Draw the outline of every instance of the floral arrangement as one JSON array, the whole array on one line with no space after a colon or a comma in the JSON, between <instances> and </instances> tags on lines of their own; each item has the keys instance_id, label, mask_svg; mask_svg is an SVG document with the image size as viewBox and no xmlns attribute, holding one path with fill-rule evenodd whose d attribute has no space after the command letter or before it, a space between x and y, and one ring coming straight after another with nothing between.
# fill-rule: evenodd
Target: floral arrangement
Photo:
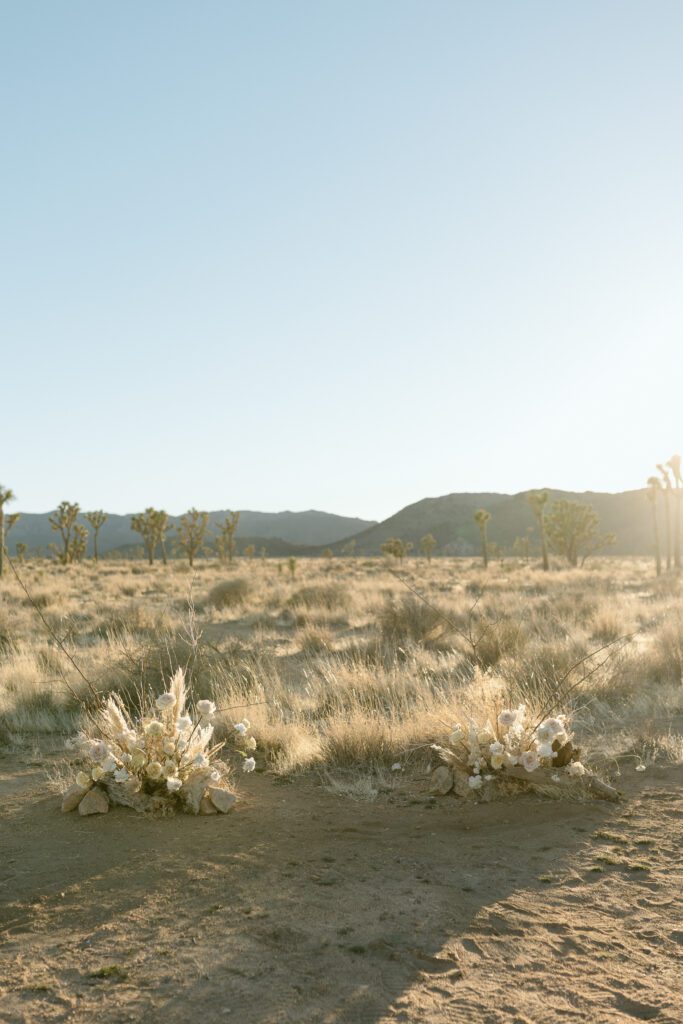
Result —
<instances>
[{"instance_id":1,"label":"floral arrangement","mask_svg":"<svg viewBox=\"0 0 683 1024\"><path fill-rule=\"evenodd\" d=\"M520 783L548 791L580 782L600 795L613 799L617 796L616 791L598 780L583 764L571 733L568 716L563 714L534 720L528 716L526 706L521 703L516 709L504 708L498 714L493 724L489 718L482 727L470 719L466 726L459 721L453 726L447 746L432 745L441 763L433 772L433 791L444 794L452 789L460 796L478 793L488 799L492 798L494 788L510 789L504 783L509 783L517 790Z\"/></svg>"},{"instance_id":2,"label":"floral arrangement","mask_svg":"<svg viewBox=\"0 0 683 1024\"><path fill-rule=\"evenodd\" d=\"M82 814L104 812L112 802L142 811L150 810L167 812L179 809L196 814L226 813L234 805L235 797L227 788L228 766L216 758L225 742L214 743L212 718L217 710L212 700L197 701L194 718L186 709L186 691L184 673L180 668L172 678L168 691L155 698L148 697L140 720L133 720L118 697L111 695L93 718L93 736L82 733L71 743L83 762L74 783L63 796L62 810L69 811L77 807ZM245 719L234 725L234 748L243 760L244 772L254 771L256 740L247 734L251 724Z\"/></svg>"}]
</instances>

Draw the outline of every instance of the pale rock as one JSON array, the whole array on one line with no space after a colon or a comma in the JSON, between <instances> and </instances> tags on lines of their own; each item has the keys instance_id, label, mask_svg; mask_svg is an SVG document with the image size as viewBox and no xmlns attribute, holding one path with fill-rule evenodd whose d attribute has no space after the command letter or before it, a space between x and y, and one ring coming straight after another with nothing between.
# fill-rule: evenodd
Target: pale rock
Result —
<instances>
[{"instance_id":1,"label":"pale rock","mask_svg":"<svg viewBox=\"0 0 683 1024\"><path fill-rule=\"evenodd\" d=\"M220 813L227 813L233 808L237 798L226 790L214 786L208 787L208 793L210 800Z\"/></svg>"},{"instance_id":2,"label":"pale rock","mask_svg":"<svg viewBox=\"0 0 683 1024\"><path fill-rule=\"evenodd\" d=\"M208 796L204 796L200 801L199 810L199 815L210 815L219 813L211 800Z\"/></svg>"},{"instance_id":3,"label":"pale rock","mask_svg":"<svg viewBox=\"0 0 683 1024\"><path fill-rule=\"evenodd\" d=\"M191 813L198 815L201 801L205 794L213 768L209 767L204 769L197 769L184 783L182 788L179 792L179 796L186 809Z\"/></svg>"},{"instance_id":4,"label":"pale rock","mask_svg":"<svg viewBox=\"0 0 683 1024\"><path fill-rule=\"evenodd\" d=\"M105 793L96 788L92 788L82 798L78 806L79 814L84 816L94 814L107 813L109 809L109 801Z\"/></svg>"},{"instance_id":5,"label":"pale rock","mask_svg":"<svg viewBox=\"0 0 683 1024\"><path fill-rule=\"evenodd\" d=\"M432 772L431 777L430 792L435 795L445 795L453 789L454 782L453 773L447 766L441 765Z\"/></svg>"},{"instance_id":6,"label":"pale rock","mask_svg":"<svg viewBox=\"0 0 683 1024\"><path fill-rule=\"evenodd\" d=\"M65 813L73 811L77 808L83 798L89 789L81 786L74 782L63 794L61 809Z\"/></svg>"}]
</instances>

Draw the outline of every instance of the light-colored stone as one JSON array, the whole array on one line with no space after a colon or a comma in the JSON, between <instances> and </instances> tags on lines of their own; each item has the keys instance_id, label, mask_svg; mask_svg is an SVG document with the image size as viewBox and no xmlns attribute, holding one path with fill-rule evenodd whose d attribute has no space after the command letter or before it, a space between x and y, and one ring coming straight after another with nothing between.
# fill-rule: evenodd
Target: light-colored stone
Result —
<instances>
[{"instance_id":1,"label":"light-colored stone","mask_svg":"<svg viewBox=\"0 0 683 1024\"><path fill-rule=\"evenodd\" d=\"M74 782L65 792L63 795L61 809L65 813L74 811L78 806L89 789L81 786Z\"/></svg>"},{"instance_id":2,"label":"light-colored stone","mask_svg":"<svg viewBox=\"0 0 683 1024\"><path fill-rule=\"evenodd\" d=\"M152 798L143 792L133 784L122 784L114 782L106 782L105 787L111 804L119 805L129 807L140 813L148 812L151 808L151 804Z\"/></svg>"},{"instance_id":3,"label":"light-colored stone","mask_svg":"<svg viewBox=\"0 0 683 1024\"><path fill-rule=\"evenodd\" d=\"M209 797L207 795L201 799L199 807L199 815L208 815L217 814L218 811Z\"/></svg>"},{"instance_id":4,"label":"light-colored stone","mask_svg":"<svg viewBox=\"0 0 683 1024\"><path fill-rule=\"evenodd\" d=\"M228 813L233 807L236 802L236 797L227 791L218 787L211 786L208 790L208 795L211 801L218 811L222 813Z\"/></svg>"},{"instance_id":5,"label":"light-colored stone","mask_svg":"<svg viewBox=\"0 0 683 1024\"><path fill-rule=\"evenodd\" d=\"M430 792L435 795L445 795L453 789L454 782L452 770L445 765L441 765L432 772L431 777Z\"/></svg>"},{"instance_id":6,"label":"light-colored stone","mask_svg":"<svg viewBox=\"0 0 683 1024\"><path fill-rule=\"evenodd\" d=\"M84 815L107 813L109 809L109 801L105 793L101 790L96 788L91 788L83 797L78 806L79 814Z\"/></svg>"},{"instance_id":7,"label":"light-colored stone","mask_svg":"<svg viewBox=\"0 0 683 1024\"><path fill-rule=\"evenodd\" d=\"M213 768L207 768L205 769L197 769L184 783L179 793L180 798L187 811L194 814L199 814L201 800L205 795Z\"/></svg>"}]
</instances>

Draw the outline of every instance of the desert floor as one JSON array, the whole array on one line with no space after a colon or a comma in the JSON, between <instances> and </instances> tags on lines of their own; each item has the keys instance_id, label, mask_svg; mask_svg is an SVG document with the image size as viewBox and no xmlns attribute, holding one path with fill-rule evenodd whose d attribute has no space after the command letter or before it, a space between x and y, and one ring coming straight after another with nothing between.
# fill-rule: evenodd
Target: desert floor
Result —
<instances>
[{"instance_id":1,"label":"desert floor","mask_svg":"<svg viewBox=\"0 0 683 1024\"><path fill-rule=\"evenodd\" d=\"M251 1024L365 1022L570 1022L682 1021L681 980L683 973L683 770L672 766L629 778L622 803L567 804L524 797L511 804L467 805L450 796L434 802L410 782L366 806L329 793L313 782L279 783L266 777L252 779L236 812L225 817L148 819L119 808L97 819L60 814L58 798L44 795L41 768L0 762L0 883L1 887L0 1018L4 1022L243 1021Z\"/></svg>"},{"instance_id":2,"label":"desert floor","mask_svg":"<svg viewBox=\"0 0 683 1024\"><path fill-rule=\"evenodd\" d=\"M235 775L238 806L226 816L148 818L119 807L90 819L60 812L59 786L76 770L63 741L79 727L80 710L60 681L80 686L14 579L0 586L0 1021L13 1024L228 1021L250 1024L529 1024L682 1021L683 935L683 635L679 578L654 579L650 563L605 560L584 571L496 564L485 578L476 564L443 560L430 565L413 560L400 571L459 627L449 634L379 561L300 563L293 579L274 564L200 565L193 575L179 567L26 565L21 571L47 622L98 685L127 696L136 680L158 692L172 666L184 657L195 693L229 703L255 702L249 713L258 745L256 773ZM568 706L588 762L622 791L621 802L555 800L530 794L491 802L429 795L429 743L442 742L459 707L476 716L487 692L530 701L545 700L574 659L628 633L629 642L579 681ZM213 587L242 578L248 592L230 606L217 606Z\"/></svg>"}]
</instances>

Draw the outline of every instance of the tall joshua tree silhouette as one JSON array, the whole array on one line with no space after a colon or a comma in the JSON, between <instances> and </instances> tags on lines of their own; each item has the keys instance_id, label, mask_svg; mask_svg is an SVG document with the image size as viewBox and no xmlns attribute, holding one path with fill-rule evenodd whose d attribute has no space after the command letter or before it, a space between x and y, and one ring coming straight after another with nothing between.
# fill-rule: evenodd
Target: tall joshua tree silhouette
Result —
<instances>
[{"instance_id":1,"label":"tall joshua tree silhouette","mask_svg":"<svg viewBox=\"0 0 683 1024\"><path fill-rule=\"evenodd\" d=\"M680 454L675 454L667 461L666 465L670 468L674 478L676 499L675 503L674 524L674 566L678 571L681 567L681 504L683 483L682 466L682 460Z\"/></svg>"},{"instance_id":2,"label":"tall joshua tree silhouette","mask_svg":"<svg viewBox=\"0 0 683 1024\"><path fill-rule=\"evenodd\" d=\"M482 555L484 568L487 568L488 564L487 524L491 517L490 513L484 509L480 509L475 512L474 518L480 530L482 550Z\"/></svg>"},{"instance_id":3,"label":"tall joshua tree silhouette","mask_svg":"<svg viewBox=\"0 0 683 1024\"><path fill-rule=\"evenodd\" d=\"M659 478L655 476L650 476L647 481L648 487L647 496L651 503L653 522L654 545L655 549L656 575L661 576L661 557L659 527L657 511L657 500L662 488Z\"/></svg>"}]
</instances>

